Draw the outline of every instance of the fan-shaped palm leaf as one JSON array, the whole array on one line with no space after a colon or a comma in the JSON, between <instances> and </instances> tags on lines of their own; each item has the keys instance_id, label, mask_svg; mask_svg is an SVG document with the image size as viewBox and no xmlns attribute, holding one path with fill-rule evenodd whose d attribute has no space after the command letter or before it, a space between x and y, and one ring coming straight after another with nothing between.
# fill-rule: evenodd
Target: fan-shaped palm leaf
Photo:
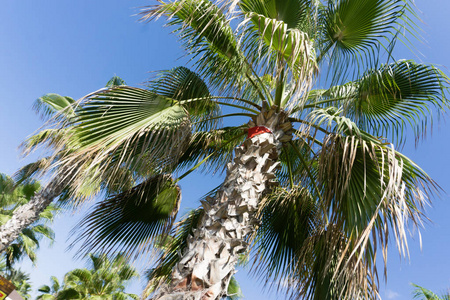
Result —
<instances>
[{"instance_id":1,"label":"fan-shaped palm leaf","mask_svg":"<svg viewBox=\"0 0 450 300\"><path fill-rule=\"evenodd\" d=\"M84 253L114 248L129 254L148 251L155 237L169 232L178 211L180 198L180 190L170 177L161 175L150 178L130 190L113 196L98 203L76 228L79 235L75 242L83 240L82 251ZM110 216L105 219L105 215Z\"/></svg>"}]
</instances>

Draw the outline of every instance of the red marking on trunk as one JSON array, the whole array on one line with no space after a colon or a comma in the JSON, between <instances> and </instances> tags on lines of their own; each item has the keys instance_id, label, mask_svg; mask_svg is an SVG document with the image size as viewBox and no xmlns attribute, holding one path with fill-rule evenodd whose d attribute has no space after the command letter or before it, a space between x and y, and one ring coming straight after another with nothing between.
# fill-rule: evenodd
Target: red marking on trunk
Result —
<instances>
[{"instance_id":1,"label":"red marking on trunk","mask_svg":"<svg viewBox=\"0 0 450 300\"><path fill-rule=\"evenodd\" d=\"M257 135L264 133L271 133L271 132L267 127L263 126L256 126L248 129L248 134L247 138L249 139Z\"/></svg>"}]
</instances>

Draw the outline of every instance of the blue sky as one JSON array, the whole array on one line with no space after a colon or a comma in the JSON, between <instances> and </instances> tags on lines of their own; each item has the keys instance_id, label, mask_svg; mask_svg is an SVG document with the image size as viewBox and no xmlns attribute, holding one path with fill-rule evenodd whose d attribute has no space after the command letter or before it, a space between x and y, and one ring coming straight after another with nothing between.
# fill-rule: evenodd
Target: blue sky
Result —
<instances>
[{"instance_id":1,"label":"blue sky","mask_svg":"<svg viewBox=\"0 0 450 300\"><path fill-rule=\"evenodd\" d=\"M149 71L166 69L185 64L182 50L170 30L162 27L163 22L140 23L135 15L141 6L155 3L143 0L73 1L49 0L43 1L25 0L19 1L3 0L0 15L0 140L0 172L11 174L36 156L21 161L17 146L43 124L31 109L33 101L40 96L51 92L78 98L103 86L115 74L125 79L128 84L137 86L150 77ZM449 195L444 193L440 199L433 199L432 207L426 208L431 221L422 231L423 250L419 249L419 240L417 232L410 241L410 258L400 259L393 243L388 256L388 279L385 285L380 264L381 296L385 299L412 299L410 281L438 292L450 287L450 222L448 216L450 212ZM416 4L421 11L423 35L426 43L415 42L417 56L408 51L400 52L397 58L409 58L440 65L448 75L450 39L450 0L417 0ZM49 283L50 274L62 279L63 274L72 268L84 266L84 261L71 259L77 249L65 253L70 229L76 224L82 214L83 210L77 212L61 215L54 224L57 240L50 249L44 244L38 255L38 265L33 268L24 262L24 267L31 273L34 287ZM447 115L434 127L433 132L416 149L412 137L403 151L427 171L445 191L450 192L449 158L450 138L450 126ZM197 199L212 187L220 183L220 178L212 178L199 175L194 182L182 182L184 209L198 207ZM237 273L247 299L274 299L281 298L263 291L264 285L253 279L249 279L244 269ZM129 290L140 294L141 283L134 283ZM137 265L144 266L146 262L141 260Z\"/></svg>"}]
</instances>

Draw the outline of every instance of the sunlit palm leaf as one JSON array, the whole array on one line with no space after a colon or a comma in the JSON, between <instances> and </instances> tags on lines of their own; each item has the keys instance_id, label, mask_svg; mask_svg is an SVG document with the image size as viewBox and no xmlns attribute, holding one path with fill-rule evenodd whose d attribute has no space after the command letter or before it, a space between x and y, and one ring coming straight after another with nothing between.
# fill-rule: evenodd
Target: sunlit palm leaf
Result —
<instances>
[{"instance_id":1,"label":"sunlit palm leaf","mask_svg":"<svg viewBox=\"0 0 450 300\"><path fill-rule=\"evenodd\" d=\"M51 93L43 96L37 99L34 104L33 108L36 112L41 114L42 118L46 119L53 116L58 115L62 115L66 117L72 117L74 114L74 108L75 100L70 97L66 96L61 96L57 94Z\"/></svg>"},{"instance_id":2,"label":"sunlit palm leaf","mask_svg":"<svg viewBox=\"0 0 450 300\"><path fill-rule=\"evenodd\" d=\"M415 226L421 226L424 220L422 210L428 199L439 188L419 167L406 157L395 151L391 145L384 143L357 129L356 125L343 118L333 120L341 122L335 126L341 128L341 134L333 134L326 137L320 154L319 167L319 181L322 185L325 207L329 208L329 220L339 226L348 237L353 236L354 249L363 248L375 249L379 244L385 252L388 242L388 232L392 230L399 250L403 253L408 253L406 231L409 221Z\"/></svg>"},{"instance_id":3,"label":"sunlit palm leaf","mask_svg":"<svg viewBox=\"0 0 450 300\"><path fill-rule=\"evenodd\" d=\"M448 86L448 78L440 71L433 66L418 64L412 61L400 61L392 64L382 66L376 70L369 70L362 78L341 86L335 86L328 90L314 91L310 94L310 107L336 106L344 109L346 116L352 118L360 128L372 134L377 135L391 136L392 143L400 144L403 140L407 127L413 129L417 138L426 133L427 129L432 126L434 110L443 111L448 105L445 92Z\"/></svg>"},{"instance_id":4,"label":"sunlit palm leaf","mask_svg":"<svg viewBox=\"0 0 450 300\"><path fill-rule=\"evenodd\" d=\"M415 132L417 137L426 132L429 126L432 126L433 109L443 110L448 106L444 90L448 85L448 80L446 76L434 67L415 63L411 61L401 61L396 63L384 66L377 70L370 71L360 80L356 82L356 93L349 96L346 105L349 112L349 117L353 117L361 128L376 135L388 136L391 132L393 141L397 141L398 137L402 138L404 129L408 124Z\"/></svg>"},{"instance_id":5,"label":"sunlit palm leaf","mask_svg":"<svg viewBox=\"0 0 450 300\"><path fill-rule=\"evenodd\" d=\"M239 284L233 275L230 280L230 281L227 292L228 293L227 300L236 300L243 299L244 297L244 296L241 289Z\"/></svg>"},{"instance_id":6,"label":"sunlit palm leaf","mask_svg":"<svg viewBox=\"0 0 450 300\"><path fill-rule=\"evenodd\" d=\"M247 13L249 12L253 12L271 19L282 21L287 24L288 28L303 29L305 24L310 22L311 14L311 10L314 9L310 0L271 0L267 1L259 0L244 0L239 3L241 10Z\"/></svg>"},{"instance_id":7,"label":"sunlit palm leaf","mask_svg":"<svg viewBox=\"0 0 450 300\"><path fill-rule=\"evenodd\" d=\"M291 69L293 80L306 81L301 83L308 87L310 85L309 81L315 68L315 52L313 46L307 33L295 28L290 28L288 24L277 18L272 18L249 11L244 10L247 17L251 19L252 25L250 28L259 32L261 39L260 43L264 41L266 48L254 40L253 45L249 44L249 50L259 54L260 57L265 57L269 61L275 61L281 58ZM284 65L279 61L277 75L281 72ZM274 54L269 54L272 50ZM259 64L264 64L264 61Z\"/></svg>"},{"instance_id":8,"label":"sunlit palm leaf","mask_svg":"<svg viewBox=\"0 0 450 300\"><path fill-rule=\"evenodd\" d=\"M214 128L217 120L213 117L216 117L220 111L219 107L211 98L211 96L207 86L199 76L185 67L176 67L175 69L160 72L155 80L149 81L149 89L156 94L180 101L188 111L194 123L196 128L207 130L211 128Z\"/></svg>"},{"instance_id":9,"label":"sunlit palm leaf","mask_svg":"<svg viewBox=\"0 0 450 300\"><path fill-rule=\"evenodd\" d=\"M114 76L107 82L106 87L110 88L118 86L122 86L126 85L126 83L123 79L118 76Z\"/></svg>"},{"instance_id":10,"label":"sunlit palm leaf","mask_svg":"<svg viewBox=\"0 0 450 300\"><path fill-rule=\"evenodd\" d=\"M450 298L450 293L447 293L447 295L438 296L438 295L427 289L418 285L414 284L411 285L415 287L415 291L414 289L413 294L414 299L425 300L449 300Z\"/></svg>"},{"instance_id":11,"label":"sunlit palm leaf","mask_svg":"<svg viewBox=\"0 0 450 300\"><path fill-rule=\"evenodd\" d=\"M106 186L117 181L118 176L127 175L120 170L124 168L140 173L157 168L163 169L175 162L183 151L186 138L190 135L189 117L187 112L176 100L156 95L149 91L141 89L128 87L119 87L101 92L92 95L80 105L75 119L76 129L75 134L69 137L68 145L75 145L77 150L63 158L60 163L69 167L77 164L85 167L78 167L76 178L72 180L73 192L78 192L87 174L95 181L104 179ZM101 177L107 173L109 178Z\"/></svg>"},{"instance_id":12,"label":"sunlit palm leaf","mask_svg":"<svg viewBox=\"0 0 450 300\"><path fill-rule=\"evenodd\" d=\"M340 0L336 1L328 1L328 6L322 10L324 33L322 44L322 57L332 48L332 53L330 62L337 71L335 74L335 78L343 75L348 69L351 66L361 67L360 62L366 61L366 64L373 65L378 52L382 44L388 45L395 36L400 19L407 4L401 0Z\"/></svg>"},{"instance_id":13,"label":"sunlit palm leaf","mask_svg":"<svg viewBox=\"0 0 450 300\"><path fill-rule=\"evenodd\" d=\"M169 25L178 27L177 32L189 53L196 57L197 70L208 79L216 86L232 86L239 83L239 77L246 73L247 68L240 52L238 48L238 44L233 34L233 31L221 9L212 2L207 0L182 0L171 2L163 2L159 5L152 6L142 11L144 21L163 16L169 17Z\"/></svg>"},{"instance_id":14,"label":"sunlit palm leaf","mask_svg":"<svg viewBox=\"0 0 450 300\"><path fill-rule=\"evenodd\" d=\"M54 150L58 151L61 144L68 135L70 135L69 129L65 129L57 128L59 129L50 128L42 130L26 139L20 146L23 150L23 153L26 155L40 148L54 149Z\"/></svg>"}]
</instances>

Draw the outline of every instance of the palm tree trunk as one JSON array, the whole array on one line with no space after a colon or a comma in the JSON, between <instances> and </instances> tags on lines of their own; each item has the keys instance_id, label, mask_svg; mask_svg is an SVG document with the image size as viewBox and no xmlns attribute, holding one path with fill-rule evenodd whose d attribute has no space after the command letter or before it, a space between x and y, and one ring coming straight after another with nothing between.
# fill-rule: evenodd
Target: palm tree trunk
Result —
<instances>
[{"instance_id":1,"label":"palm tree trunk","mask_svg":"<svg viewBox=\"0 0 450 300\"><path fill-rule=\"evenodd\" d=\"M4 251L19 235L24 229L39 219L40 213L44 211L51 203L62 191L65 186L64 180L61 180L62 176L57 176L43 189L34 195L29 202L19 207L14 213L11 219L6 222L5 224L0 227L0 253Z\"/></svg>"},{"instance_id":2,"label":"palm tree trunk","mask_svg":"<svg viewBox=\"0 0 450 300\"><path fill-rule=\"evenodd\" d=\"M188 241L188 246L183 252L180 260L173 270L171 284L160 289L158 294L152 299L165 300L179 300L183 299L200 300L208 300L219 299L227 294L227 290L230 279L235 272L235 266L241 253L247 250L246 238L254 231L257 224L256 214L259 201L263 195L275 182L275 172L279 164L278 155L281 144L280 140L286 139L284 131L279 129L279 125L285 121L285 115L276 113L272 110L258 116L255 120L257 125L270 130L270 132L263 133L248 139L240 146L235 149L235 158L227 167L227 175L221 188L217 193L215 197L202 202L205 213L198 227ZM256 125L252 121L250 126Z\"/></svg>"}]
</instances>

